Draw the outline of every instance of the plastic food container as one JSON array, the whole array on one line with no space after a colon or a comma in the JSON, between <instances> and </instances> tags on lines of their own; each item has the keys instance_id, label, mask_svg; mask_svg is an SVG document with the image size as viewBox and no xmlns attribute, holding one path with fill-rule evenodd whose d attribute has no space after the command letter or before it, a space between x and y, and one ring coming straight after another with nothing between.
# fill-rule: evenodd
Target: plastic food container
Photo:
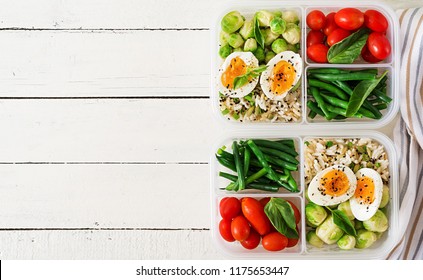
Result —
<instances>
[{"instance_id":1,"label":"plastic food container","mask_svg":"<svg viewBox=\"0 0 423 280\"><path fill-rule=\"evenodd\" d=\"M397 242L399 234L399 213L398 170L397 156L391 140L383 134L372 131L362 131L340 130L336 132L309 132L297 130L291 133L271 131L273 132L256 131L234 132L218 141L213 148L210 160L211 180L211 232L216 245L222 253L238 258L250 258L293 259L380 259L387 255ZM332 246L327 245L322 248L314 248L308 245L305 238L306 232L306 227L304 210L306 202L304 188L304 142L312 138L369 138L383 145L388 156L390 177L389 181L390 199L387 210L387 215L389 222L389 227L380 240L367 249L340 250L336 245ZM215 152L225 144L228 148L233 140L248 139L253 138L275 140L287 138L294 139L300 162L297 180L300 189L300 193L291 193L283 191L272 193L253 190L246 190L239 192L229 192L221 189L227 186L228 181L218 176L219 171L227 171L225 167L221 166L215 158ZM299 227L300 240L296 246L277 252L268 252L260 246L253 250L244 249L239 242L228 243L220 236L218 227L221 218L219 212L219 201L225 197L252 197L258 199L265 197L279 197L293 202L301 212L301 219Z\"/></svg>"},{"instance_id":2,"label":"plastic food container","mask_svg":"<svg viewBox=\"0 0 423 280\"><path fill-rule=\"evenodd\" d=\"M242 4L225 7L217 17L214 25L211 29L212 55L212 61L211 98L214 114L219 121L225 125L231 125L238 128L261 129L275 127L279 129L291 129L294 127L308 128L335 127L346 127L363 129L368 128L379 128L389 123L395 116L399 108L398 92L399 78L399 22L393 10L385 4L374 1L356 1L352 2L344 1L276 1L245 2L243 0ZM304 62L303 67L301 91L301 95L298 101L301 105L301 118L296 122L239 122L222 115L219 105L219 94L217 89L218 75L218 70L223 60L218 56L219 45L220 21L225 14L236 9L242 14L248 17L252 17L254 13L260 10L295 10L299 15L302 34L300 54ZM306 17L309 12L315 9L321 10L326 15L331 12L335 12L344 7L353 7L363 11L370 9L374 9L379 11L387 18L389 26L386 34L391 43L391 55L383 61L375 64L365 62L361 58L352 64L330 64L314 63L307 58L306 51L306 37L309 30L306 25ZM342 69L356 69L377 68L380 74L384 70L389 70L387 84L387 95L393 99L386 110L381 111L383 115L381 119L377 120L365 118L362 119L350 118L343 120L328 121L321 117L316 117L314 120L307 117L309 110L305 105L308 99L307 92L307 83L306 79L308 70L314 68L326 68L328 67L334 67Z\"/></svg>"}]
</instances>

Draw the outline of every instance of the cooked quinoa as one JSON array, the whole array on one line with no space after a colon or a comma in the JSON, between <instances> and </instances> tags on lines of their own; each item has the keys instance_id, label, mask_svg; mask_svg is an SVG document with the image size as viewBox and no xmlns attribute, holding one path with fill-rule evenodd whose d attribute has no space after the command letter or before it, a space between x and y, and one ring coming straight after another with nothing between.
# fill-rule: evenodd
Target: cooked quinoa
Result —
<instances>
[{"instance_id":1,"label":"cooked quinoa","mask_svg":"<svg viewBox=\"0 0 423 280\"><path fill-rule=\"evenodd\" d=\"M389 162L387 154L383 145L374 140L367 138L344 139L340 138L317 138L307 140L304 147L305 149L305 182L307 186L313 178L319 171L336 164L344 165L350 167L354 173L358 171L358 169L365 167L372 168L380 174L384 184L387 185L390 177L389 170Z\"/></svg>"}]
</instances>

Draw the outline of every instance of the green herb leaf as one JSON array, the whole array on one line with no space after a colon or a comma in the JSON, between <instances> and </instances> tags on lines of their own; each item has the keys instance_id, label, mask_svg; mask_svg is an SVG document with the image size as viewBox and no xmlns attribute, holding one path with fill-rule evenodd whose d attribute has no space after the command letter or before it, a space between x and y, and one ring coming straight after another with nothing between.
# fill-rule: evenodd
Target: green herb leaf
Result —
<instances>
[{"instance_id":1,"label":"green herb leaf","mask_svg":"<svg viewBox=\"0 0 423 280\"><path fill-rule=\"evenodd\" d=\"M386 75L389 71L385 71L379 78L371 80L364 80L358 83L356 87L355 87L351 96L350 97L348 105L346 112L346 116L349 117L353 116L360 108L366 99L370 94L373 90Z\"/></svg>"},{"instance_id":2,"label":"green herb leaf","mask_svg":"<svg viewBox=\"0 0 423 280\"><path fill-rule=\"evenodd\" d=\"M294 212L291 205L286 201L280 198L271 198L269 202L266 205L264 210L267 216L271 222L274 227L282 234L289 238L297 238L299 237L298 233L296 229L295 217Z\"/></svg>"},{"instance_id":3,"label":"green herb leaf","mask_svg":"<svg viewBox=\"0 0 423 280\"><path fill-rule=\"evenodd\" d=\"M237 89L245 85L246 84L252 79L259 77L261 73L267 69L267 66L262 66L255 68L251 68L247 70L247 72L243 75L239 76L234 79L234 89Z\"/></svg>"},{"instance_id":4,"label":"green herb leaf","mask_svg":"<svg viewBox=\"0 0 423 280\"><path fill-rule=\"evenodd\" d=\"M330 47L328 52L327 57L329 63L336 63L340 64L342 63L349 64L354 62L354 60L358 58L360 54L362 49L366 43L367 39L369 35L369 29L363 28L347 37L341 41L335 44Z\"/></svg>"},{"instance_id":5,"label":"green herb leaf","mask_svg":"<svg viewBox=\"0 0 423 280\"><path fill-rule=\"evenodd\" d=\"M248 83L248 76L246 75L241 75L243 76L239 76L234 79L234 89L237 89Z\"/></svg>"},{"instance_id":6,"label":"green herb leaf","mask_svg":"<svg viewBox=\"0 0 423 280\"><path fill-rule=\"evenodd\" d=\"M328 148L332 146L333 146L333 142L331 141L327 141L326 143L326 147L328 147Z\"/></svg>"},{"instance_id":7,"label":"green herb leaf","mask_svg":"<svg viewBox=\"0 0 423 280\"><path fill-rule=\"evenodd\" d=\"M265 47L265 40L263 35L260 29L259 22L256 16L254 18L254 36L258 44L264 49Z\"/></svg>"},{"instance_id":8,"label":"green herb leaf","mask_svg":"<svg viewBox=\"0 0 423 280\"><path fill-rule=\"evenodd\" d=\"M334 223L346 233L349 235L356 236L357 236L356 230L355 229L348 217L343 211L339 210L333 210L328 207L325 207L332 213L333 221Z\"/></svg>"}]
</instances>

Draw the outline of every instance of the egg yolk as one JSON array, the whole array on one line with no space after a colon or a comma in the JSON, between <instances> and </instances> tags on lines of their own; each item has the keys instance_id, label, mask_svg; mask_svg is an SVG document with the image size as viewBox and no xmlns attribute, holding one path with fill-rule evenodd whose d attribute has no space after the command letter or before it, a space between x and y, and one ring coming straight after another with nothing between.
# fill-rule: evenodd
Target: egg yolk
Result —
<instances>
[{"instance_id":1,"label":"egg yolk","mask_svg":"<svg viewBox=\"0 0 423 280\"><path fill-rule=\"evenodd\" d=\"M359 202L360 200L360 204L369 204L373 203L374 199L374 190L375 188L373 180L369 177L363 177L357 180L357 187L354 196Z\"/></svg>"},{"instance_id":2,"label":"egg yolk","mask_svg":"<svg viewBox=\"0 0 423 280\"><path fill-rule=\"evenodd\" d=\"M340 196L346 193L348 190L350 186L349 181L347 176L344 172L340 170L335 169L327 172L320 180L320 188L323 193L330 196Z\"/></svg>"},{"instance_id":3,"label":"egg yolk","mask_svg":"<svg viewBox=\"0 0 423 280\"><path fill-rule=\"evenodd\" d=\"M286 61L282 60L277 63L274 67L272 72L271 79L272 83L271 84L271 90L273 93L280 94L284 93L290 89L293 86L295 78L296 75L295 70L293 65Z\"/></svg>"},{"instance_id":4,"label":"egg yolk","mask_svg":"<svg viewBox=\"0 0 423 280\"><path fill-rule=\"evenodd\" d=\"M241 59L238 57L234 58L232 58L228 67L226 68L221 77L221 81L224 86L229 89L233 89L234 85L234 79L239 76L244 75L247 71L246 63Z\"/></svg>"}]
</instances>

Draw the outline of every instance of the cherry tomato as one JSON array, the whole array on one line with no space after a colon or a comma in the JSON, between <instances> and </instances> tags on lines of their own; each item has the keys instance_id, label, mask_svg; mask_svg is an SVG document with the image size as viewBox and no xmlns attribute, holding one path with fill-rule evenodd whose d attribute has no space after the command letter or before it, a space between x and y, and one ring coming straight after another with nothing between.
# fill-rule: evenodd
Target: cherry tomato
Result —
<instances>
[{"instance_id":1,"label":"cherry tomato","mask_svg":"<svg viewBox=\"0 0 423 280\"><path fill-rule=\"evenodd\" d=\"M288 242L287 246L288 248L296 246L299 240L300 239L294 239L288 238Z\"/></svg>"},{"instance_id":2,"label":"cherry tomato","mask_svg":"<svg viewBox=\"0 0 423 280\"><path fill-rule=\"evenodd\" d=\"M266 235L262 238L262 244L264 248L265 249L269 251L278 251L282 250L287 247L288 243L288 238L280 233L278 232L273 232Z\"/></svg>"},{"instance_id":3,"label":"cherry tomato","mask_svg":"<svg viewBox=\"0 0 423 280\"><path fill-rule=\"evenodd\" d=\"M254 249L259 245L261 238L259 234L253 229L251 229L250 233L248 237L248 238L241 242L241 245L245 248L250 250Z\"/></svg>"},{"instance_id":4,"label":"cherry tomato","mask_svg":"<svg viewBox=\"0 0 423 280\"><path fill-rule=\"evenodd\" d=\"M329 49L326 45L322 44L315 44L307 48L307 54L308 58L315 62L322 63L326 63L327 61L327 53Z\"/></svg>"},{"instance_id":5,"label":"cherry tomato","mask_svg":"<svg viewBox=\"0 0 423 280\"><path fill-rule=\"evenodd\" d=\"M322 12L318 10L313 10L307 15L306 20L307 25L310 29L315 30L319 30L323 28L325 23L326 18L323 12Z\"/></svg>"},{"instance_id":6,"label":"cherry tomato","mask_svg":"<svg viewBox=\"0 0 423 280\"><path fill-rule=\"evenodd\" d=\"M376 32L372 32L368 37L367 46L371 54L378 59L383 60L389 56L391 52L391 46L389 41L386 37L386 36L381 33Z\"/></svg>"},{"instance_id":7,"label":"cherry tomato","mask_svg":"<svg viewBox=\"0 0 423 280\"><path fill-rule=\"evenodd\" d=\"M232 220L231 225L231 233L235 240L242 241L243 241L248 238L248 237L250 233L250 226L247 220L244 216L237 216Z\"/></svg>"},{"instance_id":8,"label":"cherry tomato","mask_svg":"<svg viewBox=\"0 0 423 280\"><path fill-rule=\"evenodd\" d=\"M350 35L351 35L351 32L347 30L340 28L338 28L331 32L327 38L327 42L329 46L331 46L341 41Z\"/></svg>"},{"instance_id":9,"label":"cherry tomato","mask_svg":"<svg viewBox=\"0 0 423 280\"><path fill-rule=\"evenodd\" d=\"M322 43L324 42L324 39L325 35L320 31L312 30L308 32L307 37L307 47L308 47L315 44Z\"/></svg>"},{"instance_id":10,"label":"cherry tomato","mask_svg":"<svg viewBox=\"0 0 423 280\"><path fill-rule=\"evenodd\" d=\"M364 21L364 14L359 10L355 8L343 8L336 13L334 19L335 19L335 23L340 27L347 30L355 30L359 28L363 25Z\"/></svg>"},{"instance_id":11,"label":"cherry tomato","mask_svg":"<svg viewBox=\"0 0 423 280\"><path fill-rule=\"evenodd\" d=\"M381 32L381 33L386 31L388 27L388 22L386 18L383 14L378 11L374 10L367 10L364 14L364 22L365 26L372 30L377 32Z\"/></svg>"},{"instance_id":12,"label":"cherry tomato","mask_svg":"<svg viewBox=\"0 0 423 280\"><path fill-rule=\"evenodd\" d=\"M241 204L242 212L245 217L250 223L253 228L261 235L265 235L270 231L271 225L270 221L264 211L264 207L260 202L253 198L246 197L242 199Z\"/></svg>"},{"instance_id":13,"label":"cherry tomato","mask_svg":"<svg viewBox=\"0 0 423 280\"><path fill-rule=\"evenodd\" d=\"M230 219L230 220L239 215L241 211L241 204L239 200L237 198L233 197L225 197L227 198L223 198L220 202L220 213L222 217L222 218L226 219Z\"/></svg>"},{"instance_id":14,"label":"cherry tomato","mask_svg":"<svg viewBox=\"0 0 423 280\"><path fill-rule=\"evenodd\" d=\"M295 219L296 224L298 224L300 221L301 217L299 209L297 208L295 204L290 201L287 200L287 201L291 206L293 208Z\"/></svg>"},{"instance_id":15,"label":"cherry tomato","mask_svg":"<svg viewBox=\"0 0 423 280\"><path fill-rule=\"evenodd\" d=\"M368 45L365 45L362 50L361 53L362 58L366 61L370 63L376 63L381 61L381 60L373 56L370 52L367 46Z\"/></svg>"},{"instance_id":16,"label":"cherry tomato","mask_svg":"<svg viewBox=\"0 0 423 280\"><path fill-rule=\"evenodd\" d=\"M270 197L266 197L259 200L259 201L263 206L264 208L266 205L270 200Z\"/></svg>"},{"instance_id":17,"label":"cherry tomato","mask_svg":"<svg viewBox=\"0 0 423 280\"><path fill-rule=\"evenodd\" d=\"M231 222L233 221L226 219L222 219L219 224L219 230L220 234L225 241L231 242L235 241L234 237L232 236L231 229Z\"/></svg>"},{"instance_id":18,"label":"cherry tomato","mask_svg":"<svg viewBox=\"0 0 423 280\"><path fill-rule=\"evenodd\" d=\"M336 24L334 19L335 15L335 12L334 12L327 14L325 24L323 28L323 33L327 36L336 29L339 28Z\"/></svg>"}]
</instances>

